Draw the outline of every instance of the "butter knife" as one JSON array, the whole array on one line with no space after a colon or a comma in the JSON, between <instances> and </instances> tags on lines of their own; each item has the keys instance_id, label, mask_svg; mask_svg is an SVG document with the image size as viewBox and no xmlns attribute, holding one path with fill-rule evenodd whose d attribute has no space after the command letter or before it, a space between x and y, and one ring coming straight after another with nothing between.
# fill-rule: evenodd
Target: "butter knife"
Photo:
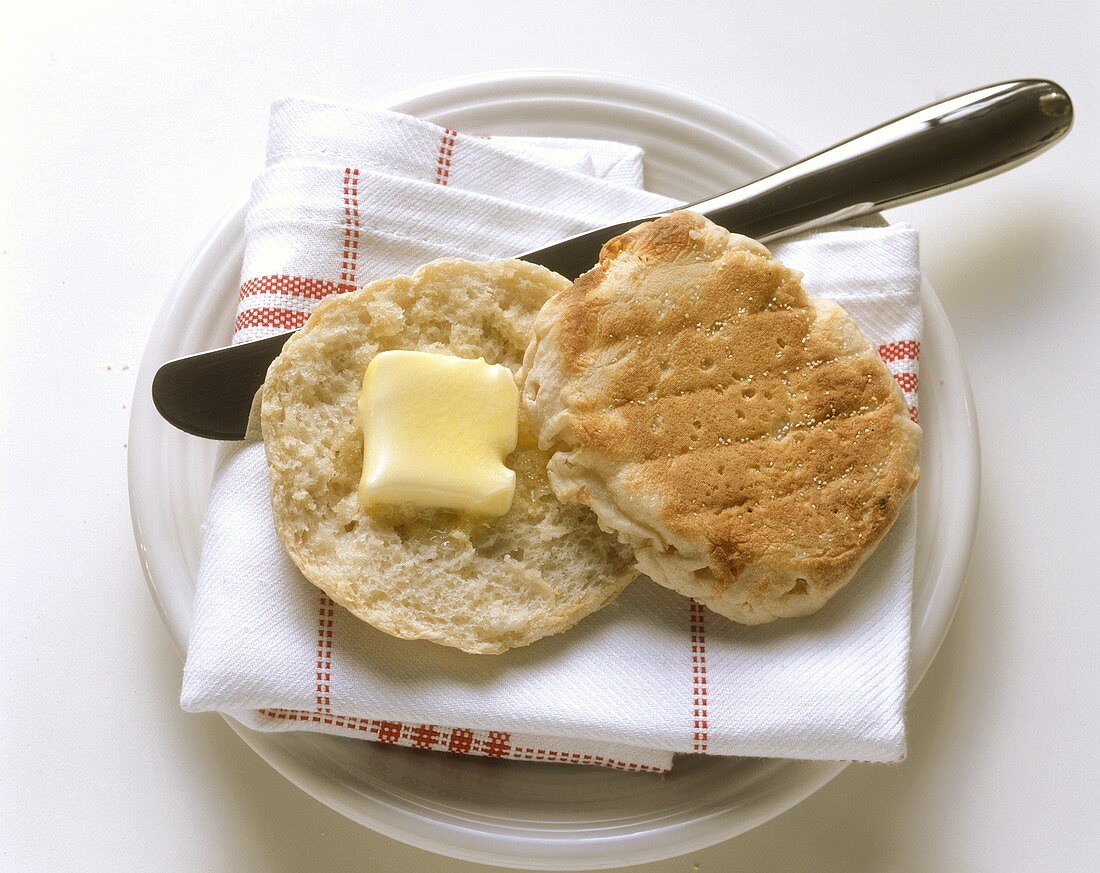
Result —
<instances>
[{"instance_id":1,"label":"butter knife","mask_svg":"<svg viewBox=\"0 0 1100 873\"><path fill-rule=\"evenodd\" d=\"M1072 126L1073 105L1066 91L1048 80L1024 79L994 84L933 103L842 142L741 187L684 207L697 211L729 230L766 240L926 198L995 175L1032 158L1062 138ZM162 416L176 427L200 437L225 440L243 440L253 399L291 331L268 338L175 359L161 366L152 381L153 402ZM516 257L543 265L572 279L593 266L603 243L640 222L659 216L650 214L581 234Z\"/></svg>"}]
</instances>

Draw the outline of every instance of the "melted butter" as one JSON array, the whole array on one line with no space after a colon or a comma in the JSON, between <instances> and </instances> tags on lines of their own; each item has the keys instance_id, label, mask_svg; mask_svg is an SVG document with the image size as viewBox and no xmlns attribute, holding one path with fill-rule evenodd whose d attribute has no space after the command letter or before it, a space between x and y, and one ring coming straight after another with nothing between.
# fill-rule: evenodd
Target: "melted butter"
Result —
<instances>
[{"instance_id":1,"label":"melted butter","mask_svg":"<svg viewBox=\"0 0 1100 873\"><path fill-rule=\"evenodd\" d=\"M512 373L507 367L445 355L411 351L386 351L375 356L366 369L359 399L359 415L364 437L364 465L358 494L364 507L410 507L447 509L495 518L507 513L512 503L517 475L503 463L517 445L519 395Z\"/></svg>"}]
</instances>

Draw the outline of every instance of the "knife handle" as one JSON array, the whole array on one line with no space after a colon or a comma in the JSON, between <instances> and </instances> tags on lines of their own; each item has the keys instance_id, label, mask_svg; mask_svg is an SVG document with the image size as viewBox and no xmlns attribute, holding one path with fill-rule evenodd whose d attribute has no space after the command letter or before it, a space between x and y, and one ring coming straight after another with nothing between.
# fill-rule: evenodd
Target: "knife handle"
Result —
<instances>
[{"instance_id":1,"label":"knife handle","mask_svg":"<svg viewBox=\"0 0 1100 873\"><path fill-rule=\"evenodd\" d=\"M1072 127L1073 107L1066 91L1047 80L1018 80L992 85L938 102L867 131L730 192L694 204L692 208L707 215L715 223L757 239L765 239L883 210L963 187L1023 163L1056 143Z\"/></svg>"}]
</instances>

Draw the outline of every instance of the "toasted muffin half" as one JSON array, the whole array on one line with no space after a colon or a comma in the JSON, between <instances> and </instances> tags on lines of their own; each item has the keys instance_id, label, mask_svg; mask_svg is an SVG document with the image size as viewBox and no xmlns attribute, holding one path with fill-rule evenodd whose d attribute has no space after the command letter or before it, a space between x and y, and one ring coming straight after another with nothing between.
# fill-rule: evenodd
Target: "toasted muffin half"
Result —
<instances>
[{"instance_id":1,"label":"toasted muffin half","mask_svg":"<svg viewBox=\"0 0 1100 873\"><path fill-rule=\"evenodd\" d=\"M605 244L596 267L554 295L542 310L525 357L523 399L543 447L553 452L549 478L559 499L592 507L602 525L634 548L638 568L657 581L738 622L753 624L815 612L848 581L890 528L919 478L919 427L911 421L900 388L854 321L835 303L806 297L798 274L772 258L765 246L720 228L697 213L681 211L638 226Z\"/></svg>"}]
</instances>

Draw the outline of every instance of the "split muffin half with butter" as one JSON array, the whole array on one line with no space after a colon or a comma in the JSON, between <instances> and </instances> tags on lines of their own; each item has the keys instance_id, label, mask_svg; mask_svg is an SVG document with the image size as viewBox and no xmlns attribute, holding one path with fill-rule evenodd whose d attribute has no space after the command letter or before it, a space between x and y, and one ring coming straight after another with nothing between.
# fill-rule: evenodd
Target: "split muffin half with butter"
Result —
<instances>
[{"instance_id":1,"label":"split muffin half with butter","mask_svg":"<svg viewBox=\"0 0 1100 873\"><path fill-rule=\"evenodd\" d=\"M262 393L261 425L269 467L275 527L280 540L305 577L354 614L383 631L406 639L424 639L473 653L499 653L565 630L611 601L634 578L632 551L599 528L595 514L586 505L560 503L550 488L547 467L551 452L538 448L535 432L520 402L515 380L542 304L571 283L544 268L511 259L478 263L455 259L432 262L409 276L382 280L322 302L269 369Z\"/></svg>"}]
</instances>

